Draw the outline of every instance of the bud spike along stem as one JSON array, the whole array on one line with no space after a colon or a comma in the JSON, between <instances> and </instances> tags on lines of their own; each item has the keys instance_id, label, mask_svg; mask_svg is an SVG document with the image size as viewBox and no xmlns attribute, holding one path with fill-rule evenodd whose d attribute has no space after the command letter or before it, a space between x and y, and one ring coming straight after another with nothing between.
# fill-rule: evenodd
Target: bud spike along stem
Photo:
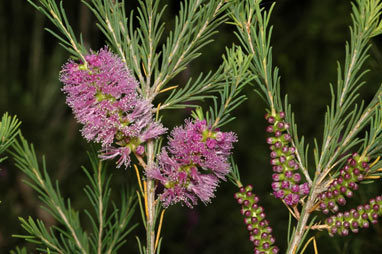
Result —
<instances>
[{"instance_id":1,"label":"bud spike along stem","mask_svg":"<svg viewBox=\"0 0 382 254\"><path fill-rule=\"evenodd\" d=\"M377 197L370 199L369 203L363 205L359 205L356 209L351 209L350 211L340 212L326 219L325 221L328 226L329 235L334 236L332 235L336 234L343 236L347 236L351 230L354 233L358 233L360 228L369 228L370 223L374 224L378 223L378 217L382 216L382 196L377 196Z\"/></svg>"},{"instance_id":2,"label":"bud spike along stem","mask_svg":"<svg viewBox=\"0 0 382 254\"><path fill-rule=\"evenodd\" d=\"M304 139L299 140L293 114L285 96L285 117L290 127L288 131L292 146L296 149L297 164L305 177L310 188L310 192L302 205L299 219L288 244L287 254L294 254L301 248L302 239L306 237L308 220L312 212L316 209L318 195L327 190L330 173L347 157L341 159L342 155L364 141L361 158L378 153L376 149L380 143L381 122L380 105L381 87L377 92L376 96L366 108L354 106L355 99L358 95L357 91L362 84L361 79L366 72L361 72L361 68L368 55L369 41L371 37L381 34L382 30L382 24L380 20L382 5L379 0L357 0L352 6L352 15L353 25L350 29L351 41L346 47L346 57L343 74L339 65L337 89L336 91L331 84L332 100L325 118L325 124L321 154L317 140L314 154L316 163L313 181L310 177L306 155L308 151L304 144ZM237 28L237 35L247 52L253 56L252 64L250 69L257 78L258 90L255 91L265 100L269 107L267 118L269 125L266 131L275 135L266 140L270 144L273 169L282 174L274 175L274 183L272 187L277 190L290 187L290 182L282 182L286 171L283 164L287 161L287 157L281 153L285 137L283 131L276 126L280 119L279 113L284 111L280 92L280 80L277 67L272 67L272 50L270 43L272 27L267 27L274 4L267 11L265 7L260 7L261 0L254 1L243 1L231 8L231 17ZM365 138L360 139L356 136L368 124L370 124L370 133L366 133ZM274 194L282 199L286 193ZM294 202L298 202L297 196Z\"/></svg>"},{"instance_id":3,"label":"bud spike along stem","mask_svg":"<svg viewBox=\"0 0 382 254\"><path fill-rule=\"evenodd\" d=\"M355 153L348 158L345 166L340 171L340 175L331 182L329 186L327 191L320 193L319 198L321 200L320 204L320 208L325 214L329 214L329 210L333 212L338 212L338 208L337 203L342 206L346 205L346 201L345 197L350 198L353 196L353 191L358 190L358 185L357 183L363 181L370 167L367 163L369 159L361 156Z\"/></svg>"},{"instance_id":4,"label":"bud spike along stem","mask_svg":"<svg viewBox=\"0 0 382 254\"><path fill-rule=\"evenodd\" d=\"M254 246L254 254L264 253L275 254L279 252L279 248L276 246L272 246L275 242L275 238L271 234L273 229L269 226L269 222L265 219L266 215L263 207L258 205L259 197L254 194L252 185L249 185L245 187L240 187L239 192L235 193L234 197L237 201L242 207L241 212L244 217L244 221L250 234L250 240Z\"/></svg>"}]
</instances>

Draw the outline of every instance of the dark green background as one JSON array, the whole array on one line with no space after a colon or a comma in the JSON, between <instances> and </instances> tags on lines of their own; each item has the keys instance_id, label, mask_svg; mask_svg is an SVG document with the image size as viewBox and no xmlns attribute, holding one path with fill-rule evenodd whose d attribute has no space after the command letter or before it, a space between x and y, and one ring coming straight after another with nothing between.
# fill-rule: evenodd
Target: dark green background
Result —
<instances>
[{"instance_id":1,"label":"dark green background","mask_svg":"<svg viewBox=\"0 0 382 254\"><path fill-rule=\"evenodd\" d=\"M58 72L69 56L58 44L56 39L43 30L44 27L55 28L24 0L2 1L0 3L0 113L7 111L18 116L23 121L22 128L24 136L35 144L39 156L45 153L51 178L59 180L64 196L70 197L75 208L81 211L89 207L82 189L87 179L80 169L80 165L89 165L85 152L90 146L82 138L79 132L80 127L75 121L60 91L61 85L58 81ZM336 60L343 62L345 41L349 38L348 27L351 23L349 1L317 0L313 1L293 0L279 0L276 5L271 21L274 26L272 43L274 64L280 67L282 94L288 93L296 118L300 135L304 135L310 143L316 136L320 142L326 104L330 103L329 82L336 82ZM200 205L192 210L179 206L173 206L166 212L163 230L164 241L161 253L209 254L214 253L253 253L238 207L233 198L236 189L228 182L222 182L212 203L207 206ZM261 198L261 203L265 208L282 254L285 250L288 215L287 209L270 195L271 171L267 146L265 142L264 122L265 105L251 88L246 88L248 100L235 111L237 119L223 130L234 130L240 139L233 152L239 166L243 184L254 184L254 190ZM50 226L56 222L42 208L36 194L22 182L24 177L13 165L10 158L0 168L0 253L7 253L17 245L23 246L24 242L10 236L24 233L17 218L30 215L44 219ZM315 232L320 253L382 253L382 224L379 224L345 238L329 238L326 232ZM215 42L205 48L201 57L189 66L189 70L178 76L174 82L184 82L187 78L217 67L225 46L230 46L236 40L229 25L219 27L220 33L215 36ZM96 50L104 45L104 38L96 28L94 16L79 2L66 0L65 6L75 31L81 31L87 46ZM361 89L362 98L370 100L382 80L382 70L381 39L376 38L366 65L371 71L366 77L368 84ZM121 185L134 184L135 176L131 170L109 168L114 175L113 186L115 198ZM372 185L362 186L351 203L367 202L369 197L381 192L381 182ZM179 1L162 1L169 4L164 17L167 28L172 28ZM163 123L169 127L181 124L189 111L166 114ZM142 230L136 229L130 236L128 242L120 253L137 253L137 245L133 236L144 237ZM264 7L268 8L273 1L264 1ZM131 8L135 6L135 1L128 1ZM310 246L305 253L314 253ZM137 213L136 222L141 217ZM84 221L84 227L89 225Z\"/></svg>"}]
</instances>

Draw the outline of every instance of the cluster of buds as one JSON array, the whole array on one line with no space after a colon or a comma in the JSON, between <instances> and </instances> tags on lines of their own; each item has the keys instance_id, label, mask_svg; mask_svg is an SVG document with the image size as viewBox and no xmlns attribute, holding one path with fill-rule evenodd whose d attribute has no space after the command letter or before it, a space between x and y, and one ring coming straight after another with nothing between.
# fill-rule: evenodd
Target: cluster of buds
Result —
<instances>
[{"instance_id":1,"label":"cluster of buds","mask_svg":"<svg viewBox=\"0 0 382 254\"><path fill-rule=\"evenodd\" d=\"M272 176L273 181L272 186L274 196L277 198L283 199L287 205L296 205L299 201L301 196L309 194L309 187L308 183L300 184L301 179L301 175L295 171L299 169L299 166L295 159L296 148L291 145L291 136L286 132L290 126L289 123L284 121L285 113L281 112L274 115L267 114L265 118L270 125L265 130L274 136L267 138L267 142L270 146L271 153L270 154L271 159L270 161L274 173Z\"/></svg>"},{"instance_id":2,"label":"cluster of buds","mask_svg":"<svg viewBox=\"0 0 382 254\"><path fill-rule=\"evenodd\" d=\"M279 252L279 248L276 246L272 246L275 242L275 238L271 234L273 229L269 226L269 222L265 219L266 215L265 215L263 207L258 205L259 199L252 191L253 188L251 184L245 187L241 187L239 192L235 193L234 197L241 206L242 206L241 213L245 216L244 221L250 234L249 240L254 244L254 254L263 254L270 253L275 254Z\"/></svg>"},{"instance_id":3,"label":"cluster of buds","mask_svg":"<svg viewBox=\"0 0 382 254\"><path fill-rule=\"evenodd\" d=\"M230 132L223 132L218 129L210 127L205 120L197 120L193 121L187 120L185 126L175 128L171 133L168 146L163 148L161 153L157 157L159 165L152 168L146 172L148 177L160 181L164 188L164 192L159 195L164 207L179 202L190 207L197 204L197 198L206 203L210 202L216 188L220 180L225 180L225 176L230 172L230 165L228 161L229 156L233 147L233 143L237 141L236 133Z\"/></svg>"},{"instance_id":4,"label":"cluster of buds","mask_svg":"<svg viewBox=\"0 0 382 254\"><path fill-rule=\"evenodd\" d=\"M341 212L326 219L326 223L329 227L328 230L330 235L332 236L336 234L343 236L347 236L350 230L356 234L360 228L369 228L369 222L376 225L378 217L382 215L382 196L378 196L375 198L370 199L369 203L364 205L359 205L356 209L352 209L343 213Z\"/></svg>"},{"instance_id":5,"label":"cluster of buds","mask_svg":"<svg viewBox=\"0 0 382 254\"><path fill-rule=\"evenodd\" d=\"M363 180L365 175L368 171L369 167L368 163L369 159L368 157L362 158L359 154L355 153L347 160L346 164L340 171L340 175L335 179L331 183L327 191L320 194L319 197L321 199L320 208L324 214L328 214L329 210L335 213L339 211L338 204L342 206L346 204L346 200L345 197L350 198L353 196L353 191L358 189L358 184L356 183Z\"/></svg>"}]
</instances>

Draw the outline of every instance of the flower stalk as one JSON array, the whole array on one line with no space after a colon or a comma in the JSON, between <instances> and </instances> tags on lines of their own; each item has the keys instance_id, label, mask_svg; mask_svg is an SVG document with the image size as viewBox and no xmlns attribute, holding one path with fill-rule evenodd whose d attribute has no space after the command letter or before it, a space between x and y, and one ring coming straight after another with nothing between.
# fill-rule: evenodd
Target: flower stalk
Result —
<instances>
[{"instance_id":1,"label":"flower stalk","mask_svg":"<svg viewBox=\"0 0 382 254\"><path fill-rule=\"evenodd\" d=\"M155 254L155 216L156 212L155 197L155 184L153 179L147 179L147 186L145 195L147 200L147 207L146 230L146 238L147 250L147 254ZM154 163L154 141L149 141L147 144L147 166L145 170L147 173L147 169L153 167Z\"/></svg>"},{"instance_id":2,"label":"flower stalk","mask_svg":"<svg viewBox=\"0 0 382 254\"><path fill-rule=\"evenodd\" d=\"M295 254L298 248L301 244L302 239L305 233L305 231L309 229L309 227L306 227L308 222L308 220L311 214L311 209L314 207L316 198L318 194L316 191L316 181L314 180L311 187L311 191L307 198L306 202L301 211L300 215L300 219L299 219L295 230L288 245L288 248L286 252L288 254Z\"/></svg>"}]
</instances>

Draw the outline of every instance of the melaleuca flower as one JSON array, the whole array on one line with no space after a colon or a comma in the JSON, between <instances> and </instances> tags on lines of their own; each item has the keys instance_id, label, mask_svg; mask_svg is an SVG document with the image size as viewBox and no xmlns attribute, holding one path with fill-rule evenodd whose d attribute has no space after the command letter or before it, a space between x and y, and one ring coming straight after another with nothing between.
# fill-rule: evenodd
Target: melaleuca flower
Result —
<instances>
[{"instance_id":1,"label":"melaleuca flower","mask_svg":"<svg viewBox=\"0 0 382 254\"><path fill-rule=\"evenodd\" d=\"M165 207L178 202L181 202L190 207L197 204L197 197L204 203L209 203L214 196L214 192L218 184L219 180L225 180L225 176L229 173L230 169L228 158L233 147L233 142L237 141L236 135L232 132L222 132L217 129L212 129L207 125L205 120L196 120L193 122L187 119L184 127L176 127L171 133L168 146L163 148L161 153L157 157L158 161L158 165L147 172L148 177L160 181L164 187L164 192L160 195L160 199Z\"/></svg>"},{"instance_id":2,"label":"melaleuca flower","mask_svg":"<svg viewBox=\"0 0 382 254\"><path fill-rule=\"evenodd\" d=\"M359 228L369 228L370 223L375 224L379 222L377 220L379 216L382 216L382 196L378 196L375 198L370 199L369 203L364 205L359 205L356 209L352 209L343 213L341 212L326 219L326 223L328 226L329 235L334 236L332 235L336 234L343 236L347 236L350 230L355 233L359 232Z\"/></svg>"},{"instance_id":3,"label":"melaleuca flower","mask_svg":"<svg viewBox=\"0 0 382 254\"><path fill-rule=\"evenodd\" d=\"M153 179L159 180L166 190L160 195L160 199L162 202L164 207L180 202L180 201L189 207L192 207L197 204L197 196L203 203L208 203L214 196L214 192L218 184L219 179L214 174L203 174L197 169L196 165L185 165L179 162L174 158L169 157L168 153L164 148L158 158L159 166L152 169L147 172L147 176Z\"/></svg>"},{"instance_id":4,"label":"melaleuca flower","mask_svg":"<svg viewBox=\"0 0 382 254\"><path fill-rule=\"evenodd\" d=\"M347 160L346 165L340 171L340 175L332 181L328 188L328 190L322 193L317 196L321 199L320 208L325 214L329 213L329 210L333 212L338 212L339 209L337 204L342 205L342 206L346 204L346 198L352 198L354 190L358 190L358 186L357 182L362 181L365 175L368 171L369 167L368 163L369 159L368 157L362 158L359 154L355 153Z\"/></svg>"},{"instance_id":5,"label":"melaleuca flower","mask_svg":"<svg viewBox=\"0 0 382 254\"><path fill-rule=\"evenodd\" d=\"M309 187L308 183L304 183L300 184L301 178L301 174L294 172L299 169L298 163L296 162L295 157L296 149L291 144L291 136L286 132L289 128L289 124L283 120L285 116L285 112L280 112L273 116L268 113L265 117L270 125L266 129L267 133L271 133L275 136L267 138L267 142L270 146L271 151L270 156L271 158L270 163L274 172L275 172L272 176L273 181L272 185L273 193L276 198L283 199L287 205L293 205L297 204L302 196L309 194Z\"/></svg>"},{"instance_id":6,"label":"melaleuca flower","mask_svg":"<svg viewBox=\"0 0 382 254\"><path fill-rule=\"evenodd\" d=\"M207 125L205 120L199 120L192 122L187 120L184 127L177 127L173 130L169 139L169 144L168 148L172 155L179 161L183 163L189 163L198 164L201 168L210 169L219 178L224 179L224 176L229 172L230 168L227 158L230 154L233 147L233 142L237 141L236 135L232 132L222 132L217 129L212 131Z\"/></svg>"},{"instance_id":7,"label":"melaleuca flower","mask_svg":"<svg viewBox=\"0 0 382 254\"><path fill-rule=\"evenodd\" d=\"M272 246L275 242L275 238L271 234L273 229L269 226L269 222L265 218L266 216L263 207L258 205L259 199L252 191L253 189L252 184L245 187L241 187L239 192L235 193L234 197L241 206L242 206L241 213L245 216L244 221L246 225L250 235L250 240L254 245L254 254L263 253L275 254L279 252L278 246Z\"/></svg>"},{"instance_id":8,"label":"melaleuca flower","mask_svg":"<svg viewBox=\"0 0 382 254\"><path fill-rule=\"evenodd\" d=\"M112 53L106 47L98 52L85 56L86 63L77 63L72 60L65 64L60 74L60 80L65 84L62 89L67 96L66 100L67 104L71 107L78 122L84 125L81 131L83 136L89 141L93 141L102 144L102 151L101 158L107 159L119 156L118 167L122 165L128 166L130 161L130 152L137 152L138 148L142 154L142 144L149 139L154 138L164 133L166 130L161 124L153 121L152 110L153 105L139 96L136 90L138 83L130 73L121 59Z\"/></svg>"}]
</instances>

